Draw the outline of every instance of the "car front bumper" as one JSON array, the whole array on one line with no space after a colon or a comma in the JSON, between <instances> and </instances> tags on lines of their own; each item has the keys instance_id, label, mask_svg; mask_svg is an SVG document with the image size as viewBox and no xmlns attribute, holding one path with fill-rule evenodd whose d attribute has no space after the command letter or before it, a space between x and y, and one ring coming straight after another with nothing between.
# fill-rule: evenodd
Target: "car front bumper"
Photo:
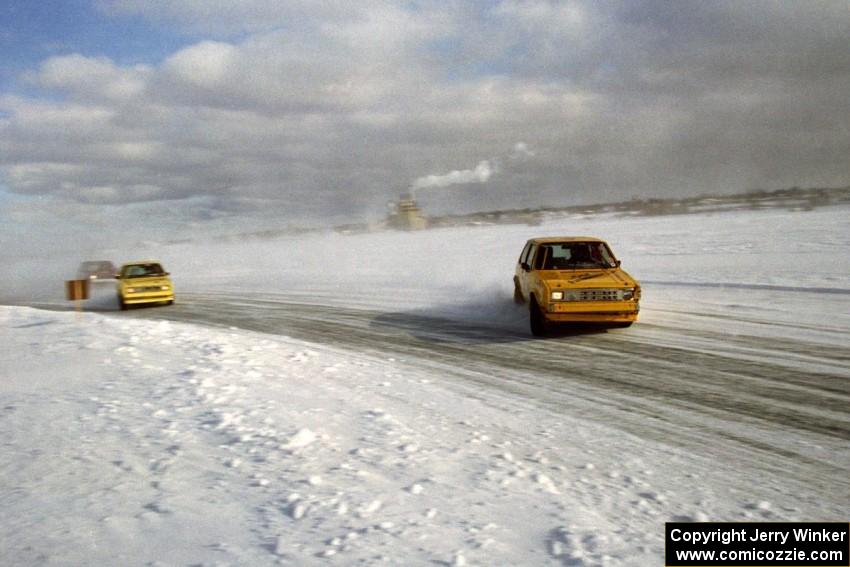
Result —
<instances>
[{"instance_id":1,"label":"car front bumper","mask_svg":"<svg viewBox=\"0 0 850 567\"><path fill-rule=\"evenodd\" d=\"M609 322L613 323L632 322L637 319L639 311L639 304L635 301L618 301L616 302L554 302L547 306L544 312L545 320L553 322Z\"/></svg>"},{"instance_id":2,"label":"car front bumper","mask_svg":"<svg viewBox=\"0 0 850 567\"><path fill-rule=\"evenodd\" d=\"M174 301L174 295L173 291L164 291L162 292L147 292L128 294L122 296L121 298L124 304L134 304L153 303Z\"/></svg>"}]
</instances>

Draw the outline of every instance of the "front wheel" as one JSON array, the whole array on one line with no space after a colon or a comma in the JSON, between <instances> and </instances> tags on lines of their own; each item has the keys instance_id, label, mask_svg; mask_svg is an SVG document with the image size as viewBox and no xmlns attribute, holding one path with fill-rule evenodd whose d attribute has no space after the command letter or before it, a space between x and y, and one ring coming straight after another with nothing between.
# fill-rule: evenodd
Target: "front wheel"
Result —
<instances>
[{"instance_id":1,"label":"front wheel","mask_svg":"<svg viewBox=\"0 0 850 567\"><path fill-rule=\"evenodd\" d=\"M119 297L119 305L121 310L124 311L128 310L128 304L122 299L124 298Z\"/></svg>"},{"instance_id":2,"label":"front wheel","mask_svg":"<svg viewBox=\"0 0 850 567\"><path fill-rule=\"evenodd\" d=\"M530 328L532 335L538 337L545 336L548 330L548 326L542 311L536 301L532 298L529 309L530 313Z\"/></svg>"}]
</instances>

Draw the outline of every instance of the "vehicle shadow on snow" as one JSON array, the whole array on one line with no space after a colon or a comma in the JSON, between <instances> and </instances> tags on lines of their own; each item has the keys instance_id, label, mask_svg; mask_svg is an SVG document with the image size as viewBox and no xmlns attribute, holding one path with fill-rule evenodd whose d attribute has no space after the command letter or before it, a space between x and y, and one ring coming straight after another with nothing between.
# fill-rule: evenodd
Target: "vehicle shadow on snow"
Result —
<instances>
[{"instance_id":1,"label":"vehicle shadow on snow","mask_svg":"<svg viewBox=\"0 0 850 567\"><path fill-rule=\"evenodd\" d=\"M608 327L586 324L560 325L554 328L544 337L533 337L529 329L528 314L528 307L515 305L511 300L485 304L473 303L414 310L385 313L373 318L369 326L376 330L396 332L400 331L420 340L436 343L468 345L506 343L559 339L596 334L607 333Z\"/></svg>"},{"instance_id":2,"label":"vehicle shadow on snow","mask_svg":"<svg viewBox=\"0 0 850 567\"><path fill-rule=\"evenodd\" d=\"M89 284L89 298L84 301L83 307L84 311L101 312L115 311L120 309L115 286L115 280L95 280ZM70 309L74 308L73 303L69 301Z\"/></svg>"},{"instance_id":3,"label":"vehicle shadow on snow","mask_svg":"<svg viewBox=\"0 0 850 567\"><path fill-rule=\"evenodd\" d=\"M115 287L115 280L102 280L91 283L89 287L89 299L84 302L84 311L101 312L120 311L121 307ZM142 309L167 306L165 302L160 303L154 303L127 306L129 310Z\"/></svg>"},{"instance_id":4,"label":"vehicle shadow on snow","mask_svg":"<svg viewBox=\"0 0 850 567\"><path fill-rule=\"evenodd\" d=\"M89 291L89 299L82 301L82 310L90 312L106 312L121 311L120 303L116 292L113 285L106 285L108 282L101 281L94 285L90 284ZM76 306L73 301L60 302L58 301L54 304L50 304L52 309L59 311L67 311L74 310ZM165 302L160 303L153 303L127 306L129 310L144 309L168 306Z\"/></svg>"}]
</instances>

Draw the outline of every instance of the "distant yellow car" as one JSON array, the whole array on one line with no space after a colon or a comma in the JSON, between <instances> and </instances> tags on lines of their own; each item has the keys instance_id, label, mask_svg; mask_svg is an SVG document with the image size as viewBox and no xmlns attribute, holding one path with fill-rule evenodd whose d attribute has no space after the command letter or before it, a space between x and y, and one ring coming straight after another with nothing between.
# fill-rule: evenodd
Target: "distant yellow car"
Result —
<instances>
[{"instance_id":1,"label":"distant yellow car","mask_svg":"<svg viewBox=\"0 0 850 567\"><path fill-rule=\"evenodd\" d=\"M77 279L87 279L92 281L106 279L114 279L117 271L114 265L111 261L85 261L80 266L78 270Z\"/></svg>"},{"instance_id":2,"label":"distant yellow car","mask_svg":"<svg viewBox=\"0 0 850 567\"><path fill-rule=\"evenodd\" d=\"M585 323L605 323L614 326L628 327L638 318L641 290L639 283L620 267L621 263L615 257L606 242L593 237L551 237L531 239L527 242L519 258L514 279L514 302L529 304L530 329L535 336L545 335L552 324L563 322Z\"/></svg>"},{"instance_id":3,"label":"distant yellow car","mask_svg":"<svg viewBox=\"0 0 850 567\"><path fill-rule=\"evenodd\" d=\"M150 260L123 264L116 278L118 281L117 288L119 303L122 310L126 310L129 305L164 302L170 305L174 302L174 288L168 272L165 271L159 262Z\"/></svg>"}]
</instances>

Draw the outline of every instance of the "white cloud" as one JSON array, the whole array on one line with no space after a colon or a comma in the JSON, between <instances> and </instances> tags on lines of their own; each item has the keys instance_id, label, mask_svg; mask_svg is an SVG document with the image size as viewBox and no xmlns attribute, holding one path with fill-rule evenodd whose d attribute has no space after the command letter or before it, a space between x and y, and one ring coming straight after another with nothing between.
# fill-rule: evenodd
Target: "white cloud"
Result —
<instances>
[{"instance_id":1,"label":"white cloud","mask_svg":"<svg viewBox=\"0 0 850 567\"><path fill-rule=\"evenodd\" d=\"M67 92L75 97L88 100L110 100L118 102L124 101L140 95L144 90L151 71L150 67L143 65L121 68L105 57L91 58L76 54L48 58L41 66L37 73L30 75L30 80L43 87Z\"/></svg>"},{"instance_id":2,"label":"white cloud","mask_svg":"<svg viewBox=\"0 0 850 567\"><path fill-rule=\"evenodd\" d=\"M203 38L153 65L121 65L106 58L69 55L51 58L29 73L31 87L45 89L47 98L0 96L0 171L10 192L81 202L192 201L182 214L201 208L254 215L272 209L291 216L378 211L413 179L417 188L467 184L463 191L429 192L435 208L449 203L473 208L484 190L488 206L522 206L673 193L799 185L849 183L850 67L839 32L850 20L834 3L822 2L804 11L775 3L694 3L678 8L651 0L617 3L504 0L500 2L281 2L275 1L104 0L101 7L111 14L128 14L187 29Z\"/></svg>"},{"instance_id":3,"label":"white cloud","mask_svg":"<svg viewBox=\"0 0 850 567\"><path fill-rule=\"evenodd\" d=\"M163 66L163 71L174 76L177 80L203 88L215 88L222 85L227 79L235 74L240 63L237 50L234 46L226 43L209 41L204 41L181 50L167 59Z\"/></svg>"},{"instance_id":4,"label":"white cloud","mask_svg":"<svg viewBox=\"0 0 850 567\"><path fill-rule=\"evenodd\" d=\"M483 160L477 164L476 168L463 170L453 170L448 173L440 175L429 175L421 177L415 180L412 185L412 189L421 189L431 187L444 187L457 184L480 183L484 183L488 181L493 173L493 168L491 164L488 160Z\"/></svg>"},{"instance_id":5,"label":"white cloud","mask_svg":"<svg viewBox=\"0 0 850 567\"><path fill-rule=\"evenodd\" d=\"M571 0L558 1L546 0L504 0L496 5L494 12L504 18L513 21L516 25L532 31L548 35L552 34L579 35L587 31L590 18L588 9L582 3Z\"/></svg>"}]
</instances>

